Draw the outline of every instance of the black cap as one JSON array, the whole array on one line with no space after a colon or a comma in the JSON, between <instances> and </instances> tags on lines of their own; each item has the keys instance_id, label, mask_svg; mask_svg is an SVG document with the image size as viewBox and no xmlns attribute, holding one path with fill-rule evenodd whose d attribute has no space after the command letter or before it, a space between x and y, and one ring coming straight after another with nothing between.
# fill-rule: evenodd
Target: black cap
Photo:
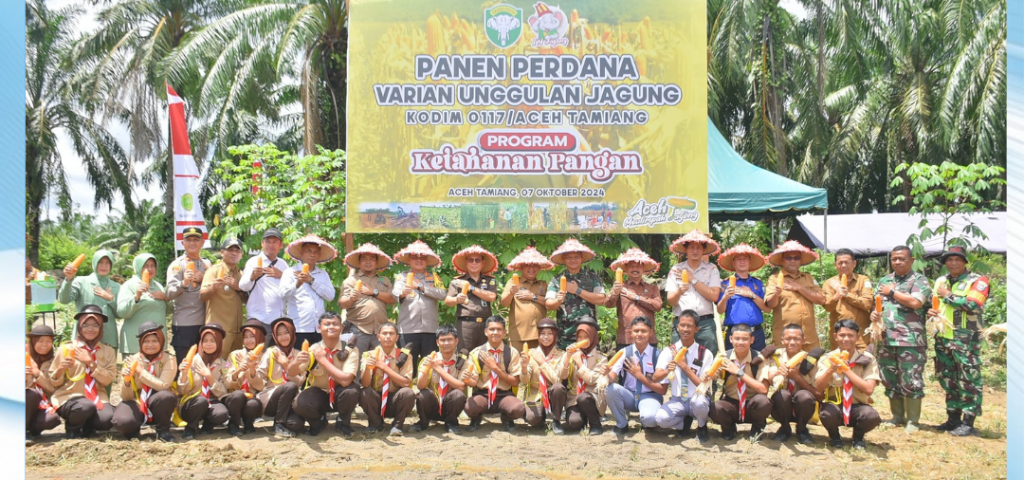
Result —
<instances>
[{"instance_id":1,"label":"black cap","mask_svg":"<svg viewBox=\"0 0 1024 480\"><path fill-rule=\"evenodd\" d=\"M236 238L230 238L222 243L221 248L222 250L226 250L232 247L236 247L242 250L243 248L242 243Z\"/></svg>"},{"instance_id":2,"label":"black cap","mask_svg":"<svg viewBox=\"0 0 1024 480\"><path fill-rule=\"evenodd\" d=\"M197 236L202 238L203 234L203 229L197 227L191 226L193 227L188 227L183 230L182 235L182 239L187 238L191 236Z\"/></svg>"},{"instance_id":3,"label":"black cap","mask_svg":"<svg viewBox=\"0 0 1024 480\"><path fill-rule=\"evenodd\" d=\"M264 231L263 239L275 237L283 241L283 236L278 228L272 227Z\"/></svg>"},{"instance_id":4,"label":"black cap","mask_svg":"<svg viewBox=\"0 0 1024 480\"><path fill-rule=\"evenodd\" d=\"M558 329L557 325L550 317L545 317L538 322L537 329L539 330L545 328L553 329L557 331Z\"/></svg>"},{"instance_id":5,"label":"black cap","mask_svg":"<svg viewBox=\"0 0 1024 480\"><path fill-rule=\"evenodd\" d=\"M34 326L29 333L26 334L27 337L52 336L51 337L55 336L54 332L51 327L44 324L40 324Z\"/></svg>"},{"instance_id":6,"label":"black cap","mask_svg":"<svg viewBox=\"0 0 1024 480\"><path fill-rule=\"evenodd\" d=\"M225 330L217 323L210 323L204 325L200 327L199 332L199 337L202 338L203 333L207 330L214 330L220 333L223 339L226 335Z\"/></svg>"},{"instance_id":7,"label":"black cap","mask_svg":"<svg viewBox=\"0 0 1024 480\"><path fill-rule=\"evenodd\" d=\"M600 327L599 323L592 317L588 315L585 315L577 320L577 325L590 325L599 331Z\"/></svg>"},{"instance_id":8,"label":"black cap","mask_svg":"<svg viewBox=\"0 0 1024 480\"><path fill-rule=\"evenodd\" d=\"M73 318L77 321L81 316L89 314L93 314L97 315L102 318L102 320L105 324L108 320L107 316L103 312L103 311L99 306L92 304L88 304L83 307Z\"/></svg>"},{"instance_id":9,"label":"black cap","mask_svg":"<svg viewBox=\"0 0 1024 480\"><path fill-rule=\"evenodd\" d=\"M152 321L147 321L142 323L138 328L137 338L141 338L147 334L156 331L162 330L164 327Z\"/></svg>"},{"instance_id":10,"label":"black cap","mask_svg":"<svg viewBox=\"0 0 1024 480\"><path fill-rule=\"evenodd\" d=\"M968 260L966 254L966 250L964 246L958 245L948 246L948 248L939 259L940 263L944 264L949 257L953 256L957 256L962 258L965 262Z\"/></svg>"},{"instance_id":11,"label":"black cap","mask_svg":"<svg viewBox=\"0 0 1024 480\"><path fill-rule=\"evenodd\" d=\"M254 318L250 318L243 324L242 329L247 328L255 328L261 330L265 336L267 334L266 325L258 319Z\"/></svg>"}]
</instances>

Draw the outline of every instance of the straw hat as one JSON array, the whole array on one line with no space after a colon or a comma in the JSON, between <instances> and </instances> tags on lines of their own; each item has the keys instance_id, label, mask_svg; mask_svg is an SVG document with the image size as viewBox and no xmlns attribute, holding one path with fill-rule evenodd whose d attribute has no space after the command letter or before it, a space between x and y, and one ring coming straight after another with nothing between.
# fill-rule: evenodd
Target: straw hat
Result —
<instances>
[{"instance_id":1,"label":"straw hat","mask_svg":"<svg viewBox=\"0 0 1024 480\"><path fill-rule=\"evenodd\" d=\"M301 259L301 249L304 244L309 243L317 244L320 248L320 254L317 263L323 263L328 262L337 257L337 250L326 241L315 235L311 234L302 237L294 241L289 244L286 251L292 258L297 260Z\"/></svg>"},{"instance_id":2,"label":"straw hat","mask_svg":"<svg viewBox=\"0 0 1024 480\"><path fill-rule=\"evenodd\" d=\"M582 261L585 263L595 258L596 254L588 247L584 245L574 238L568 238L550 257L550 261L556 264L564 265L563 256L568 253L580 253L582 256Z\"/></svg>"},{"instance_id":3,"label":"straw hat","mask_svg":"<svg viewBox=\"0 0 1024 480\"><path fill-rule=\"evenodd\" d=\"M508 270L520 270L529 265L536 265L542 270L549 270L554 268L554 264L550 260L531 246L525 249L510 262L507 267Z\"/></svg>"},{"instance_id":4,"label":"straw hat","mask_svg":"<svg viewBox=\"0 0 1024 480\"><path fill-rule=\"evenodd\" d=\"M440 264L440 258L427 244L419 240L417 240L406 247L402 249L394 255L394 260L406 265L410 265L410 255L423 255L427 257L427 267L433 267Z\"/></svg>"},{"instance_id":5,"label":"straw hat","mask_svg":"<svg viewBox=\"0 0 1024 480\"><path fill-rule=\"evenodd\" d=\"M782 258L785 253L796 252L801 254L801 266L811 263L818 259L818 255L811 250L794 240L790 240L785 242L769 255L768 259L770 264L777 266L782 266Z\"/></svg>"},{"instance_id":6,"label":"straw hat","mask_svg":"<svg viewBox=\"0 0 1024 480\"><path fill-rule=\"evenodd\" d=\"M358 248L347 254L344 259L345 264L355 269L359 269L359 257L363 254L371 254L377 256L377 264L375 268L377 271L386 268L392 264L393 262L391 258L377 247L370 243L365 243Z\"/></svg>"},{"instance_id":7,"label":"straw hat","mask_svg":"<svg viewBox=\"0 0 1024 480\"><path fill-rule=\"evenodd\" d=\"M455 269L460 273L467 273L466 257L472 254L483 256L483 265L481 271L482 274L490 274L496 271L498 267L498 262L495 256L490 252L477 245L473 245L460 251L453 256L452 263Z\"/></svg>"},{"instance_id":8,"label":"straw hat","mask_svg":"<svg viewBox=\"0 0 1024 480\"><path fill-rule=\"evenodd\" d=\"M748 255L750 259L749 271L752 272L756 271L763 267L767 262L763 255L754 247L741 243L725 251L718 259L718 265L722 268L729 271L734 271L733 262L736 256L743 255Z\"/></svg>"},{"instance_id":9,"label":"straw hat","mask_svg":"<svg viewBox=\"0 0 1024 480\"><path fill-rule=\"evenodd\" d=\"M695 229L671 243L670 250L673 252L682 255L686 255L686 245L692 242L700 243L704 245L703 255L712 255L717 254L720 250L718 243L712 239L709 235L705 234L699 229Z\"/></svg>"},{"instance_id":10,"label":"straw hat","mask_svg":"<svg viewBox=\"0 0 1024 480\"><path fill-rule=\"evenodd\" d=\"M631 262L639 262L644 268L644 273L648 273L656 270L660 267L660 263L655 261L651 258L643 251L636 247L632 247L624 253L620 255L620 257L610 265L611 270L615 270L622 267L625 271L625 265Z\"/></svg>"}]
</instances>

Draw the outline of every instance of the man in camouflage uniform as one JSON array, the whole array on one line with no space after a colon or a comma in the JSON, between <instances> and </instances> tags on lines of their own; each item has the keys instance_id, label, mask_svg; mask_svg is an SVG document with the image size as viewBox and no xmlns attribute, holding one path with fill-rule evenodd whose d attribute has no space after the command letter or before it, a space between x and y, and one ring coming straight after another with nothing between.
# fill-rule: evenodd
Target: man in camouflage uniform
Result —
<instances>
[{"instance_id":1,"label":"man in camouflage uniform","mask_svg":"<svg viewBox=\"0 0 1024 480\"><path fill-rule=\"evenodd\" d=\"M564 270L558 274L549 282L545 298L545 303L548 310L557 310L556 321L559 332L557 346L563 350L576 341L577 322L584 317L598 318L596 306L604 303L606 299L604 287L598 274L581 266L596 256L592 250L571 237L559 247L549 258L552 263L565 266ZM566 290L561 292L560 283L562 278L566 278Z\"/></svg>"},{"instance_id":2,"label":"man in camouflage uniform","mask_svg":"<svg viewBox=\"0 0 1024 480\"><path fill-rule=\"evenodd\" d=\"M879 342L877 359L885 386L885 394L889 399L894 418L887 423L896 425L905 423L907 433L917 432L924 392L923 372L926 361L927 342L924 322L925 304L931 297L931 290L926 277L912 270L913 259L911 251L907 246L897 246L891 251L890 258L893 272L880 280L875 293L883 297L883 310L881 314L877 311L871 312L872 323L882 322L886 333Z\"/></svg>"},{"instance_id":3,"label":"man in camouflage uniform","mask_svg":"<svg viewBox=\"0 0 1024 480\"><path fill-rule=\"evenodd\" d=\"M989 292L989 278L967 270L967 258L964 246L952 246L939 258L950 274L937 279L934 294L940 298L939 310L928 309L928 317L943 317L948 324L936 332L935 345L935 371L940 384L946 392L947 421L936 428L942 431L947 431L957 436L975 435L974 419L982 413L982 388L980 368L980 352L979 333L982 327L981 314Z\"/></svg>"}]
</instances>

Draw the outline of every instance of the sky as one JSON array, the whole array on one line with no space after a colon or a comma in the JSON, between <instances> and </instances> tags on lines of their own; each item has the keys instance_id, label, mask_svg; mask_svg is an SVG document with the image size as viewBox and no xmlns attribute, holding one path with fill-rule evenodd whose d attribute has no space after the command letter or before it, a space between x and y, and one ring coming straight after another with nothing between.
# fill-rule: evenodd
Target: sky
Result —
<instances>
[{"instance_id":1,"label":"sky","mask_svg":"<svg viewBox=\"0 0 1024 480\"><path fill-rule=\"evenodd\" d=\"M102 223L112 213L105 205L94 208L94 191L87 178L87 174L79 156L75 153L70 140L65 134L57 133L58 147L67 177L75 210L81 213L94 215ZM162 185L155 182L148 187L138 186L133 188L133 198L136 203L146 199L159 200L163 191ZM78 25L80 33L89 33L97 28L95 17L100 8L84 4L85 14L80 17ZM116 121L107 127L127 152L130 148L128 132L125 126ZM806 17L806 12L798 0L781 0L779 5L801 19ZM58 219L60 211L52 197L44 204L43 219ZM52 9L59 9L78 2L73 0L48 0L47 5ZM113 209L123 212L123 201L115 196ZM137 166L139 172L148 168L149 164ZM160 119L167 118L165 113Z\"/></svg>"}]
</instances>

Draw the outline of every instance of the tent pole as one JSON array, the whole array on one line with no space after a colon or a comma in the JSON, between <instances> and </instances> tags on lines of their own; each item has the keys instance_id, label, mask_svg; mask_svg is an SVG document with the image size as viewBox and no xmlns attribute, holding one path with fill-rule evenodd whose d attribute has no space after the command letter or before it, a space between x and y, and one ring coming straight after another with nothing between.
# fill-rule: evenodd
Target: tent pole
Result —
<instances>
[{"instance_id":1,"label":"tent pole","mask_svg":"<svg viewBox=\"0 0 1024 480\"><path fill-rule=\"evenodd\" d=\"M828 251L828 243L827 222L828 210L826 207L824 210L824 252L827 253ZM819 255L819 280L823 282L823 263Z\"/></svg>"}]
</instances>

